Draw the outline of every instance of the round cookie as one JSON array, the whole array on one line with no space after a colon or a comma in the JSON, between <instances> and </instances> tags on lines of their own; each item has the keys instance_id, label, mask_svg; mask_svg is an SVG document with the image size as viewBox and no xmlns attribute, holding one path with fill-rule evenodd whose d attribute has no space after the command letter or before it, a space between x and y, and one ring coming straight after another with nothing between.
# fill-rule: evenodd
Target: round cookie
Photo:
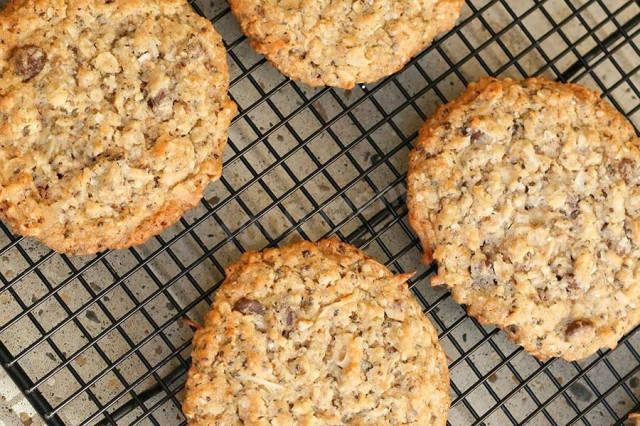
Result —
<instances>
[{"instance_id":1,"label":"round cookie","mask_svg":"<svg viewBox=\"0 0 640 426\"><path fill-rule=\"evenodd\" d=\"M452 28L460 13L465 0L418 0L409 2L405 0L310 0L297 1L284 0L230 0L231 10L239 21L243 32L249 37L251 46L263 55L286 76L312 86L326 85L350 89L357 83L374 82L399 70L417 53L428 45L439 34Z\"/></svg>"},{"instance_id":2,"label":"round cookie","mask_svg":"<svg viewBox=\"0 0 640 426\"><path fill-rule=\"evenodd\" d=\"M425 261L437 260L438 274L431 283L447 285L457 302L468 306L468 312L484 324L494 324L506 331L512 340L540 359L559 356L569 360L585 358L604 347L615 347L620 337L640 322L640 142L624 117L595 93L578 85L557 83L541 77L520 81L486 78L474 84L457 100L440 108L424 125L410 157L408 179L408 202L410 223L422 242Z\"/></svg>"},{"instance_id":3,"label":"round cookie","mask_svg":"<svg viewBox=\"0 0 640 426\"><path fill-rule=\"evenodd\" d=\"M410 274L394 276L389 270L354 247L332 238L317 243L301 242L287 247L247 253L238 261L227 268L225 281L216 293L212 309L206 316L204 328L196 332L193 343L192 366L188 375L183 410L190 425L233 424L400 424L445 425L450 399L448 395L449 381L445 356L437 340L437 333L405 285Z\"/></svg>"},{"instance_id":4,"label":"round cookie","mask_svg":"<svg viewBox=\"0 0 640 426\"><path fill-rule=\"evenodd\" d=\"M33 237L59 252L87 254L110 248L122 248L143 242L178 220L183 213L198 203L207 184L220 177L227 131L236 106L227 95L229 81L225 51L221 38L206 19L197 16L184 0L14 0L0 15L0 192L0 216L18 233Z\"/></svg>"}]
</instances>

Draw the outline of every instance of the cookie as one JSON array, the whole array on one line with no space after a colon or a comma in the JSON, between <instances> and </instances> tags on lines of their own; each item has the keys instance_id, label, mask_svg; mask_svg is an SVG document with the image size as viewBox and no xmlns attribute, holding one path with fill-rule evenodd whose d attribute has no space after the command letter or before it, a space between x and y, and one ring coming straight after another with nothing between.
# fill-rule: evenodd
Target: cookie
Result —
<instances>
[{"instance_id":1,"label":"cookie","mask_svg":"<svg viewBox=\"0 0 640 426\"><path fill-rule=\"evenodd\" d=\"M107 249L118 249L141 243L178 220L184 212L198 204L206 184L220 177L223 151L235 105L228 97L229 80L224 45L210 22L196 15L185 0L13 0L0 15L0 196L0 215L17 233L33 237L59 252L88 254Z\"/></svg>"},{"instance_id":2,"label":"cookie","mask_svg":"<svg viewBox=\"0 0 640 426\"><path fill-rule=\"evenodd\" d=\"M439 272L431 284L446 284L457 302L466 305L469 313L484 324L494 324L507 332L512 340L540 359L559 356L571 361L584 358L605 347L614 348L619 338L640 322L640 142L624 117L594 92L578 85L557 83L540 77L521 81L485 78L469 87L459 99L442 107L422 127L415 147L410 156L408 178L408 202L410 223L422 242L425 262L436 260Z\"/></svg>"},{"instance_id":3,"label":"cookie","mask_svg":"<svg viewBox=\"0 0 640 426\"><path fill-rule=\"evenodd\" d=\"M459 16L464 0L418 0L409 2L404 0L308 0L303 1L277 0L268 1L254 0L229 0L231 10L237 18L252 47L263 55L286 76L312 86L326 85L350 89L357 83L374 82L399 70L417 53L431 43L436 36L452 28Z\"/></svg>"},{"instance_id":4,"label":"cookie","mask_svg":"<svg viewBox=\"0 0 640 426\"><path fill-rule=\"evenodd\" d=\"M188 376L183 410L190 425L275 424L400 424L445 425L450 399L448 395L449 381L445 356L437 340L437 333L405 285L410 274L397 275L356 248L333 239L317 242L300 242L287 247L247 253L238 261L227 268L225 281L216 293L212 309L206 316L204 327L196 332L193 343L192 364Z\"/></svg>"}]
</instances>

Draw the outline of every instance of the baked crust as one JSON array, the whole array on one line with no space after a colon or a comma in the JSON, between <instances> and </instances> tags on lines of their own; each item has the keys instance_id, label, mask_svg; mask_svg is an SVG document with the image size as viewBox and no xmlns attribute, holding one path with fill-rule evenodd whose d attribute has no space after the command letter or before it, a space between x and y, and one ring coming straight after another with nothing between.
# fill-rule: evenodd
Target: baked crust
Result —
<instances>
[{"instance_id":1,"label":"baked crust","mask_svg":"<svg viewBox=\"0 0 640 426\"><path fill-rule=\"evenodd\" d=\"M207 184L220 177L228 127L236 109L228 94L229 79L225 51L221 38L206 19L199 17L184 0L14 0L0 15L0 192L0 216L18 233L35 238L59 252L88 254L107 249L118 249L141 243L178 220L185 211L197 205Z\"/></svg>"},{"instance_id":2,"label":"baked crust","mask_svg":"<svg viewBox=\"0 0 640 426\"><path fill-rule=\"evenodd\" d=\"M393 424L445 425L450 399L448 395L449 381L445 356L437 340L436 331L411 295L405 283L411 274L394 275L385 267L350 245L329 238L318 243L302 242L283 248L246 253L226 270L226 279L218 291L203 328L196 332L193 342L192 365L188 375L183 409L190 425L271 424L352 424L356 425Z\"/></svg>"},{"instance_id":3,"label":"baked crust","mask_svg":"<svg viewBox=\"0 0 640 426\"><path fill-rule=\"evenodd\" d=\"M350 89L357 83L374 82L399 70L417 53L426 47L437 35L452 28L459 16L464 0L418 0L409 2L402 0L305 0L301 1L281 0L230 0L231 9L239 21L243 32L249 37L251 46L258 52L262 54L284 74L291 78L313 86L326 85Z\"/></svg>"},{"instance_id":4,"label":"baked crust","mask_svg":"<svg viewBox=\"0 0 640 426\"><path fill-rule=\"evenodd\" d=\"M425 262L436 260L439 272L431 284L446 284L457 302L467 305L468 312L484 324L494 324L506 331L511 339L539 358L560 357L570 360L585 358L601 348L616 346L618 339L640 322L640 169L639 142L632 127L623 116L591 90L577 85L556 83L541 77L520 81L485 78L471 85L460 98L442 107L422 127L415 147L410 155L408 179L408 202L410 223L422 242Z\"/></svg>"}]
</instances>

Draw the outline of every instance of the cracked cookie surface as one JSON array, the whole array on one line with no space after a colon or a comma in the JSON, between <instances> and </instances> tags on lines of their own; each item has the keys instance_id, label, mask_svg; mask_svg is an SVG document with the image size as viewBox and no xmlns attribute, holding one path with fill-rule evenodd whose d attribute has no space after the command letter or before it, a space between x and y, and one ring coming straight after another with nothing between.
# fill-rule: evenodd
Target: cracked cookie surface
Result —
<instances>
[{"instance_id":1,"label":"cracked cookie surface","mask_svg":"<svg viewBox=\"0 0 640 426\"><path fill-rule=\"evenodd\" d=\"M396 275L354 247L330 238L317 243L301 242L287 247L243 254L240 260L227 268L225 281L216 293L214 302L202 329L196 332L193 343L192 363L186 386L186 398L183 408L190 425L275 424L352 424L356 425L399 424L445 425L450 401L448 396L449 380L445 356L437 340L437 333L405 285L410 274Z\"/></svg>"},{"instance_id":2,"label":"cracked cookie surface","mask_svg":"<svg viewBox=\"0 0 640 426\"><path fill-rule=\"evenodd\" d=\"M415 147L410 156L408 180L408 202L411 224L422 242L425 261L436 260L439 272L431 284L446 284L457 302L466 305L469 313L485 324L494 324L505 330L514 341L539 358L560 357L570 360L585 358L604 347L615 347L619 339L640 322L640 145L633 128L623 116L591 90L575 85L558 83L542 78L519 81L486 78L470 85L460 98L442 107L422 127Z\"/></svg>"},{"instance_id":3,"label":"cracked cookie surface","mask_svg":"<svg viewBox=\"0 0 640 426\"><path fill-rule=\"evenodd\" d=\"M0 15L0 216L18 233L33 237L59 252L87 254L110 248L122 248L141 243L178 220L183 213L198 204L207 183L220 178L228 128L236 107L227 95L229 81L225 51L221 38L206 19L197 16L184 0L13 0Z\"/></svg>"},{"instance_id":4,"label":"cracked cookie surface","mask_svg":"<svg viewBox=\"0 0 640 426\"><path fill-rule=\"evenodd\" d=\"M436 36L452 28L460 13L465 0L305 0L301 1L283 0L230 0L231 9L239 21L243 32L249 37L251 46L258 52L262 54L284 74L296 80L313 86L326 85L350 89L357 83L368 83L376 81L399 70L417 53L431 43Z\"/></svg>"}]
</instances>

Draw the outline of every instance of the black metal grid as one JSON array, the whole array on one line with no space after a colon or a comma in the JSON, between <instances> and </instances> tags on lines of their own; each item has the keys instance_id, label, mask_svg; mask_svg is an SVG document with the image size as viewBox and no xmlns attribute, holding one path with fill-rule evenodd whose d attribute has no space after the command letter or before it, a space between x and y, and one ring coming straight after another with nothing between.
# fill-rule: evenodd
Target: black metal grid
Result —
<instances>
[{"instance_id":1,"label":"black metal grid","mask_svg":"<svg viewBox=\"0 0 640 426\"><path fill-rule=\"evenodd\" d=\"M0 359L12 378L48 424L185 424L180 408L192 332L179 318L201 320L223 275L223 267L246 250L285 243L298 238L316 239L333 234L368 251L396 271L414 270L419 262L419 246L408 226L404 201L406 161L419 125L439 105L457 96L468 82L485 75L521 77L541 74L564 81L577 81L597 89L638 128L640 124L640 1L612 0L469 0L458 26L413 59L402 72L377 84L346 91L327 88L311 89L285 79L249 48L224 2L196 0L193 8L211 19L226 40L232 77L231 92L240 107L231 132L223 179L209 188L204 201L169 230L141 247L80 258L60 256L0 225ZM428 288L427 281L434 267L421 267L411 283L412 290L439 331L441 341L450 358L452 398L451 425L562 424L622 424L629 412L640 410L640 334L635 331L624 337L615 351L601 351L587 360L571 363L556 359L541 363L508 342L502 332L478 324L442 290Z\"/></svg>"}]
</instances>

